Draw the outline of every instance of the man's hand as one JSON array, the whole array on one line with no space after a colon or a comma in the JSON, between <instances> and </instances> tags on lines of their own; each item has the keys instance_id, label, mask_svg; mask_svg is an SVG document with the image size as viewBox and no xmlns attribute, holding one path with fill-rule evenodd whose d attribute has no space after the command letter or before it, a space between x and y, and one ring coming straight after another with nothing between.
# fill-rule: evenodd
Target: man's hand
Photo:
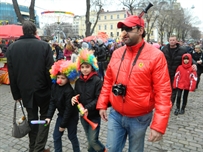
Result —
<instances>
[{"instance_id":1,"label":"man's hand","mask_svg":"<svg viewBox=\"0 0 203 152\"><path fill-rule=\"evenodd\" d=\"M155 130L151 129L150 132L148 139L148 141L153 142L155 142L161 140L163 135L162 133L158 132Z\"/></svg>"},{"instance_id":2,"label":"man's hand","mask_svg":"<svg viewBox=\"0 0 203 152\"><path fill-rule=\"evenodd\" d=\"M106 110L102 109L100 109L99 113L102 119L102 120L107 121L108 121L107 114Z\"/></svg>"}]
</instances>

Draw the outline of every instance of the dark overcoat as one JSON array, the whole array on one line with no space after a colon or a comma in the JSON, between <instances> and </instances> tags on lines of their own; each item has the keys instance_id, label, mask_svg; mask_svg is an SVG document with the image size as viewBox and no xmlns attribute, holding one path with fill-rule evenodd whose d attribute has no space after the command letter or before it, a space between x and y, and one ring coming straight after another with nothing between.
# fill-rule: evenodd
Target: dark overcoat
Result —
<instances>
[{"instance_id":1,"label":"dark overcoat","mask_svg":"<svg viewBox=\"0 0 203 152\"><path fill-rule=\"evenodd\" d=\"M42 102L46 97L50 95L51 86L51 82L50 75L49 71L54 62L53 57L52 51L50 45L46 42L39 40L35 36L22 36L15 42L8 47L7 54L7 58L8 68L10 83L11 90L14 100L22 99L24 107L28 108L32 108L34 99L39 101L37 102Z\"/></svg>"},{"instance_id":2,"label":"dark overcoat","mask_svg":"<svg viewBox=\"0 0 203 152\"><path fill-rule=\"evenodd\" d=\"M168 43L162 50L162 51L164 54L167 61L168 69L171 81L172 84L175 74L176 70L178 67L178 66L182 64L182 55L186 53L187 53L187 51L185 47L178 45L180 44L176 44L177 46L177 48L172 52L171 53L170 46Z\"/></svg>"}]
</instances>

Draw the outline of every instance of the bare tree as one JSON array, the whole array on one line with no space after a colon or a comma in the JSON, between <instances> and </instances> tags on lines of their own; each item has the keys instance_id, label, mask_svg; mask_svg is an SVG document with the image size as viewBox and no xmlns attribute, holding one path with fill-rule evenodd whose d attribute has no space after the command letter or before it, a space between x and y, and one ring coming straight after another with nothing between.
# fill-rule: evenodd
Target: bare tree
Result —
<instances>
[{"instance_id":1,"label":"bare tree","mask_svg":"<svg viewBox=\"0 0 203 152\"><path fill-rule=\"evenodd\" d=\"M86 28L85 35L88 36L92 35L91 34L90 31L91 27L90 16L90 0L86 0L86 16L85 14L86 20L85 19Z\"/></svg>"},{"instance_id":2,"label":"bare tree","mask_svg":"<svg viewBox=\"0 0 203 152\"><path fill-rule=\"evenodd\" d=\"M35 9L34 11L35 5L35 0L31 0L30 7L29 8L30 20L33 22L35 22Z\"/></svg>"},{"instance_id":3,"label":"bare tree","mask_svg":"<svg viewBox=\"0 0 203 152\"><path fill-rule=\"evenodd\" d=\"M196 40L200 40L201 36L201 32L198 28L192 27L194 28L190 31L192 32L190 33L192 38Z\"/></svg>"},{"instance_id":4,"label":"bare tree","mask_svg":"<svg viewBox=\"0 0 203 152\"><path fill-rule=\"evenodd\" d=\"M160 13L159 13L164 5L164 4L157 2L159 1L154 0L153 3L153 7L151 8L150 9L146 15L145 16L146 21L147 25L146 26L147 40L149 43L150 39L151 33L156 27L157 20L160 15Z\"/></svg>"},{"instance_id":5,"label":"bare tree","mask_svg":"<svg viewBox=\"0 0 203 152\"><path fill-rule=\"evenodd\" d=\"M86 37L92 35L97 24L99 17L99 16L102 11L102 9L106 2L105 0L86 0L86 13L85 17L86 17L85 23L86 25L86 29L85 33ZM90 21L90 15L91 7L92 5L92 10L93 10L98 13L94 14L96 15L96 22L95 20L93 27L92 24Z\"/></svg>"},{"instance_id":6,"label":"bare tree","mask_svg":"<svg viewBox=\"0 0 203 152\"><path fill-rule=\"evenodd\" d=\"M158 19L157 22L158 33L160 37L160 41L162 45L163 44L164 34L165 28L166 30L166 21L168 16L166 12L162 11L160 12L161 14Z\"/></svg>"},{"instance_id":7,"label":"bare tree","mask_svg":"<svg viewBox=\"0 0 203 152\"><path fill-rule=\"evenodd\" d=\"M133 15L136 9L135 5L139 5L140 2L137 3L137 0L127 0L129 1L124 0L120 0L121 4L129 9L131 15Z\"/></svg>"},{"instance_id":8,"label":"bare tree","mask_svg":"<svg viewBox=\"0 0 203 152\"><path fill-rule=\"evenodd\" d=\"M12 0L14 9L17 17L18 17L18 21L21 23L25 22L24 21L24 19L20 11L20 10L17 0ZM29 8L30 20L34 22L35 20L35 13L34 9L35 5L35 0L31 0L30 7Z\"/></svg>"},{"instance_id":9,"label":"bare tree","mask_svg":"<svg viewBox=\"0 0 203 152\"><path fill-rule=\"evenodd\" d=\"M23 23L24 19L21 14L17 0L12 0L14 9L20 23Z\"/></svg>"},{"instance_id":10,"label":"bare tree","mask_svg":"<svg viewBox=\"0 0 203 152\"><path fill-rule=\"evenodd\" d=\"M68 37L72 37L74 36L73 27L72 29L72 24L68 23L63 23L59 24L57 23L54 23L50 24L48 26L48 24L44 26L43 31L44 29L45 36L52 37L55 35L56 36L60 38L64 39Z\"/></svg>"}]
</instances>

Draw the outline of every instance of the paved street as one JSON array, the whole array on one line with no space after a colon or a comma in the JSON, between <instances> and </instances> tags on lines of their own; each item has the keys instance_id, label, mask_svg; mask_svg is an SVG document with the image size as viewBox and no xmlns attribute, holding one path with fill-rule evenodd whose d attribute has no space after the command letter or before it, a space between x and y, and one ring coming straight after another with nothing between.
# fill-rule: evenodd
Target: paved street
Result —
<instances>
[{"instance_id":1,"label":"paved street","mask_svg":"<svg viewBox=\"0 0 203 152\"><path fill-rule=\"evenodd\" d=\"M203 76L199 86L199 89L194 92L189 94L188 104L184 115L173 116L174 108L171 114L169 124L165 135L164 136L162 141L153 143L147 141L148 134L146 137L145 148L145 152L203 152ZM11 136L12 123L13 115L13 110L14 102L10 91L10 87L7 85L0 85L0 146L0 152L28 152L28 138L27 136L21 139L16 139ZM82 127L79 121L78 130L78 135L80 143L81 152L87 152L87 143L85 135ZM52 152L54 151L53 146L53 140L52 135L55 122L55 117L51 124L50 128L50 132L47 144L47 147L51 148ZM63 137L63 152L71 152L72 150L70 142L67 137L66 131ZM105 145L106 141L107 122L102 122L100 135L100 139ZM127 152L127 144L123 151ZM149 131L148 129L147 135Z\"/></svg>"}]
</instances>

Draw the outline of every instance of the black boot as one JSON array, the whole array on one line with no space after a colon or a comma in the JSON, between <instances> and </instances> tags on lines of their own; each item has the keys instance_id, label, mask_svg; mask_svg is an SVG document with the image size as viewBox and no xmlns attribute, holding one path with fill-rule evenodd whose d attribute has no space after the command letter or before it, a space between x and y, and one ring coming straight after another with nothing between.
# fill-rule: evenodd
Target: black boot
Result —
<instances>
[{"instance_id":1,"label":"black boot","mask_svg":"<svg viewBox=\"0 0 203 152\"><path fill-rule=\"evenodd\" d=\"M177 116L178 115L180 110L179 109L175 109L174 114L175 115Z\"/></svg>"}]
</instances>

